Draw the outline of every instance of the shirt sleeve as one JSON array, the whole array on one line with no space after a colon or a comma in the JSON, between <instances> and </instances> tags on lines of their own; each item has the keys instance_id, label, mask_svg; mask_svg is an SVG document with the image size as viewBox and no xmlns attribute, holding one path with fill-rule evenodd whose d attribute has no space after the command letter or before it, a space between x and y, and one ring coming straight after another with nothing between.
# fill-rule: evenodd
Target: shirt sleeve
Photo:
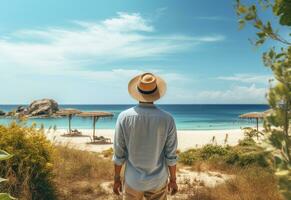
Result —
<instances>
[{"instance_id":1,"label":"shirt sleeve","mask_svg":"<svg viewBox=\"0 0 291 200\"><path fill-rule=\"evenodd\" d=\"M117 165L121 165L125 162L127 153L126 152L126 148L124 134L121 123L120 122L120 117L118 117L115 129L114 142L114 150L113 159L112 157L113 162Z\"/></svg>"},{"instance_id":2,"label":"shirt sleeve","mask_svg":"<svg viewBox=\"0 0 291 200\"><path fill-rule=\"evenodd\" d=\"M175 122L173 118L170 123L168 134L165 146L165 157L167 165L170 166L176 165L177 161L177 153L176 155L178 141L177 140L177 132Z\"/></svg>"}]
</instances>

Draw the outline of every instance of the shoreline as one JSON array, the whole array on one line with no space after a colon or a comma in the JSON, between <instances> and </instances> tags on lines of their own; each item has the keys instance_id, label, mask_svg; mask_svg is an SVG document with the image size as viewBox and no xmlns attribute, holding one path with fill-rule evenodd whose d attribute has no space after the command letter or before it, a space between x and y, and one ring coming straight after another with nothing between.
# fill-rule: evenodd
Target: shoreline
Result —
<instances>
[{"instance_id":1,"label":"shoreline","mask_svg":"<svg viewBox=\"0 0 291 200\"><path fill-rule=\"evenodd\" d=\"M215 136L215 143L219 145L223 145L227 134L228 134L227 145L236 145L240 139L244 137L243 131L240 129L227 129L225 130L177 130L178 140L178 150L184 151L191 148L195 148L203 146L203 145L212 143L213 136ZM46 129L45 132L46 137L55 144L62 145L66 145L72 148L88 151L95 152L101 152L108 149L113 147L113 144L87 144L90 140L89 136L92 136L93 129L79 129L84 136L78 137L64 137L60 135L64 134L68 129L59 129L56 131L50 130L50 131ZM96 129L96 136L103 136L107 138L111 138L112 143L114 138L114 129Z\"/></svg>"}]
</instances>

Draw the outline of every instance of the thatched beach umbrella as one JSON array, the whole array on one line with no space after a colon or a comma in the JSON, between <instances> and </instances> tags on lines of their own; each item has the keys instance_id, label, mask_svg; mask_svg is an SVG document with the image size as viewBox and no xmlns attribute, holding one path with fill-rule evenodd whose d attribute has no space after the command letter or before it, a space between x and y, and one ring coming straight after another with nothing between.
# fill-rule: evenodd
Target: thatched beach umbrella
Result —
<instances>
[{"instance_id":1,"label":"thatched beach umbrella","mask_svg":"<svg viewBox=\"0 0 291 200\"><path fill-rule=\"evenodd\" d=\"M241 118L248 119L256 119L256 125L258 131L258 127L259 119L263 119L267 114L268 112L269 114L269 110L268 110L264 112L252 112L240 115L239 117Z\"/></svg>"},{"instance_id":2,"label":"thatched beach umbrella","mask_svg":"<svg viewBox=\"0 0 291 200\"><path fill-rule=\"evenodd\" d=\"M82 112L76 109L64 109L62 110L61 110L57 112L56 113L57 116L68 116L69 122L69 134L71 134L71 120L74 114L75 115L80 113Z\"/></svg>"},{"instance_id":3,"label":"thatched beach umbrella","mask_svg":"<svg viewBox=\"0 0 291 200\"><path fill-rule=\"evenodd\" d=\"M92 111L90 112L82 112L77 115L77 116L84 117L91 117L93 120L93 141L95 140L95 136L96 122L97 122L99 118L108 117L113 117L113 113L100 111Z\"/></svg>"}]
</instances>

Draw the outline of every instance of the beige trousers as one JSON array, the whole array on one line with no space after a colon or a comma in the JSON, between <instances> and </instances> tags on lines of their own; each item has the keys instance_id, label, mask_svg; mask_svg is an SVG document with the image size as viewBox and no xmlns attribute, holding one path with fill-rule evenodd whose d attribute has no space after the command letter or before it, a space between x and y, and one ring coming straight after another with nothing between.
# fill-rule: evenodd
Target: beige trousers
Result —
<instances>
[{"instance_id":1,"label":"beige trousers","mask_svg":"<svg viewBox=\"0 0 291 200\"><path fill-rule=\"evenodd\" d=\"M165 185L160 188L151 190L149 191L137 191L131 188L126 184L125 185L125 191L124 200L143 200L144 198L147 200L167 200L167 182Z\"/></svg>"}]
</instances>

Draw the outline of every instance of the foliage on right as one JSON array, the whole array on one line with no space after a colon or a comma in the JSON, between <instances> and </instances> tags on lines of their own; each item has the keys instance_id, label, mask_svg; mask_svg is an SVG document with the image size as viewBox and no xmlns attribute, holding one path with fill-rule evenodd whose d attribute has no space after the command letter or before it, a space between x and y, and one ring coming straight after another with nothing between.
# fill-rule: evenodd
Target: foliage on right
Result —
<instances>
[{"instance_id":1,"label":"foliage on right","mask_svg":"<svg viewBox=\"0 0 291 200\"><path fill-rule=\"evenodd\" d=\"M251 5L246 5L237 0L236 7L237 14L239 17L240 28L243 28L246 22L250 23L256 30L257 37L252 41L254 45L259 46L265 44L267 40L272 40L275 46L271 47L268 51L263 54L263 63L272 70L275 80L270 87L267 97L271 110L264 120L264 133L266 139L264 144L267 150L273 153L274 157L274 167L279 180L279 186L282 193L286 199L291 199L291 138L290 134L291 130L291 61L291 40L290 42L291 31L283 38L282 29L290 31L291 21L291 0L259 0ZM277 20L278 18L278 25L276 21L262 20L261 15L259 15L270 11ZM277 29L274 28L275 25L279 26L282 30Z\"/></svg>"}]
</instances>

